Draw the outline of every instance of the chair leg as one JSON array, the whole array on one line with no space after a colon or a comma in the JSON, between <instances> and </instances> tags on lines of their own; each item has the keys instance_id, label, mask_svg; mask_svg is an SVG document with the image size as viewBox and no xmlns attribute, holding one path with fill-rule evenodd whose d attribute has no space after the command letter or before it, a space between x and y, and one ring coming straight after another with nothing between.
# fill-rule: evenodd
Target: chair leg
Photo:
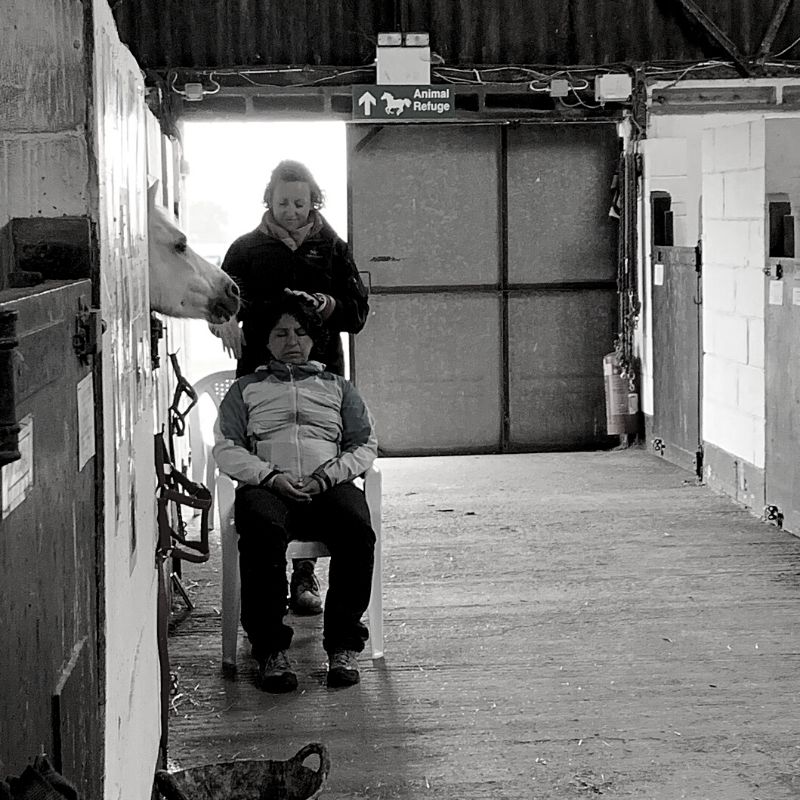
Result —
<instances>
[{"instance_id":1,"label":"chair leg","mask_svg":"<svg viewBox=\"0 0 800 800\"><path fill-rule=\"evenodd\" d=\"M237 538L232 519L228 518L220 521L222 558L222 635L223 669L227 671L235 671L237 658L239 623L241 605L240 588L240 577ZM226 506L232 512L232 505ZM220 508L226 507L220 503Z\"/></svg>"},{"instance_id":2,"label":"chair leg","mask_svg":"<svg viewBox=\"0 0 800 800\"><path fill-rule=\"evenodd\" d=\"M376 535L376 539L370 603L368 607L369 632L372 655L373 659L383 658L384 652L382 578L383 573L381 508L382 488L382 476L376 464L367 473L365 479L365 491L367 503L370 511L371 524Z\"/></svg>"},{"instance_id":3,"label":"chair leg","mask_svg":"<svg viewBox=\"0 0 800 800\"><path fill-rule=\"evenodd\" d=\"M215 526L215 511L218 507L216 492L216 464L212 455L210 446L206 451L205 474L205 487L209 490L211 497L211 503L208 516L209 524L209 529L213 530Z\"/></svg>"},{"instance_id":4,"label":"chair leg","mask_svg":"<svg viewBox=\"0 0 800 800\"><path fill-rule=\"evenodd\" d=\"M197 483L201 483L206 467L205 460L207 456L206 451L206 447L203 441L200 425L199 415L196 407L190 412L189 423L189 438L191 457L191 479Z\"/></svg>"}]
</instances>

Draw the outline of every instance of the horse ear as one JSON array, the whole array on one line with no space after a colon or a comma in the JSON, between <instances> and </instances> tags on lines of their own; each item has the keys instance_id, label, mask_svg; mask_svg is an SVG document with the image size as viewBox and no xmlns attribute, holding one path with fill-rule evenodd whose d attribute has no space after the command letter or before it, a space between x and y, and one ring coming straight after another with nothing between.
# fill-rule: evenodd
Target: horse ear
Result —
<instances>
[{"instance_id":1,"label":"horse ear","mask_svg":"<svg viewBox=\"0 0 800 800\"><path fill-rule=\"evenodd\" d=\"M155 202L159 187L159 181L157 178L152 185L148 187L148 206L151 208L155 206L156 202Z\"/></svg>"}]
</instances>

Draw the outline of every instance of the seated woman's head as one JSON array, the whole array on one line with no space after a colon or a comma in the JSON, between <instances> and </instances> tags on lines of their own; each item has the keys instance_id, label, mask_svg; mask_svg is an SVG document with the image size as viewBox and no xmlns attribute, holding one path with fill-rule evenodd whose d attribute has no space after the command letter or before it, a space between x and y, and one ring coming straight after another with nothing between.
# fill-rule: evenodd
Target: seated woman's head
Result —
<instances>
[{"instance_id":1,"label":"seated woman's head","mask_svg":"<svg viewBox=\"0 0 800 800\"><path fill-rule=\"evenodd\" d=\"M328 335L320 316L310 304L295 296L287 295L280 302L271 306L267 314L266 325L269 332L267 346L273 358L287 363L298 364L307 362L313 347L321 348L326 344Z\"/></svg>"}]
</instances>

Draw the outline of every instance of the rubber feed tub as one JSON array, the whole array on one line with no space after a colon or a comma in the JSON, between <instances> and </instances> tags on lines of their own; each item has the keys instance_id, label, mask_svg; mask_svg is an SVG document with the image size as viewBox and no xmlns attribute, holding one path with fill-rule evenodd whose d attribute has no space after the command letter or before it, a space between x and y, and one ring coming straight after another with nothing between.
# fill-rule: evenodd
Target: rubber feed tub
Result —
<instances>
[{"instance_id":1,"label":"rubber feed tub","mask_svg":"<svg viewBox=\"0 0 800 800\"><path fill-rule=\"evenodd\" d=\"M155 784L162 797L168 800L309 800L317 796L326 781L330 768L330 761L326 747L319 743L309 743L286 761L270 760L239 760L231 762L203 765L173 772L158 770L155 775ZM313 754L319 757L319 767L315 771L302 763Z\"/></svg>"}]
</instances>

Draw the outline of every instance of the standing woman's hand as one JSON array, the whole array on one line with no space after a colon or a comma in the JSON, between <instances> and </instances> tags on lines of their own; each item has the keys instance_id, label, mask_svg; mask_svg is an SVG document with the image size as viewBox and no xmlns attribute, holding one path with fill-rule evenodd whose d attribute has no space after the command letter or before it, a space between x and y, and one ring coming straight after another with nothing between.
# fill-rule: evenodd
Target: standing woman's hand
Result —
<instances>
[{"instance_id":1,"label":"standing woman's hand","mask_svg":"<svg viewBox=\"0 0 800 800\"><path fill-rule=\"evenodd\" d=\"M330 316L336 305L336 301L332 296L322 293L308 293L304 291L285 288L284 292L288 295L296 297L307 303L325 320Z\"/></svg>"},{"instance_id":2,"label":"standing woman's hand","mask_svg":"<svg viewBox=\"0 0 800 800\"><path fill-rule=\"evenodd\" d=\"M209 323L208 326L211 333L221 339L224 351L229 355L238 360L242 355L242 347L244 343L244 338L242 330L235 316L224 323L218 324Z\"/></svg>"}]
</instances>

